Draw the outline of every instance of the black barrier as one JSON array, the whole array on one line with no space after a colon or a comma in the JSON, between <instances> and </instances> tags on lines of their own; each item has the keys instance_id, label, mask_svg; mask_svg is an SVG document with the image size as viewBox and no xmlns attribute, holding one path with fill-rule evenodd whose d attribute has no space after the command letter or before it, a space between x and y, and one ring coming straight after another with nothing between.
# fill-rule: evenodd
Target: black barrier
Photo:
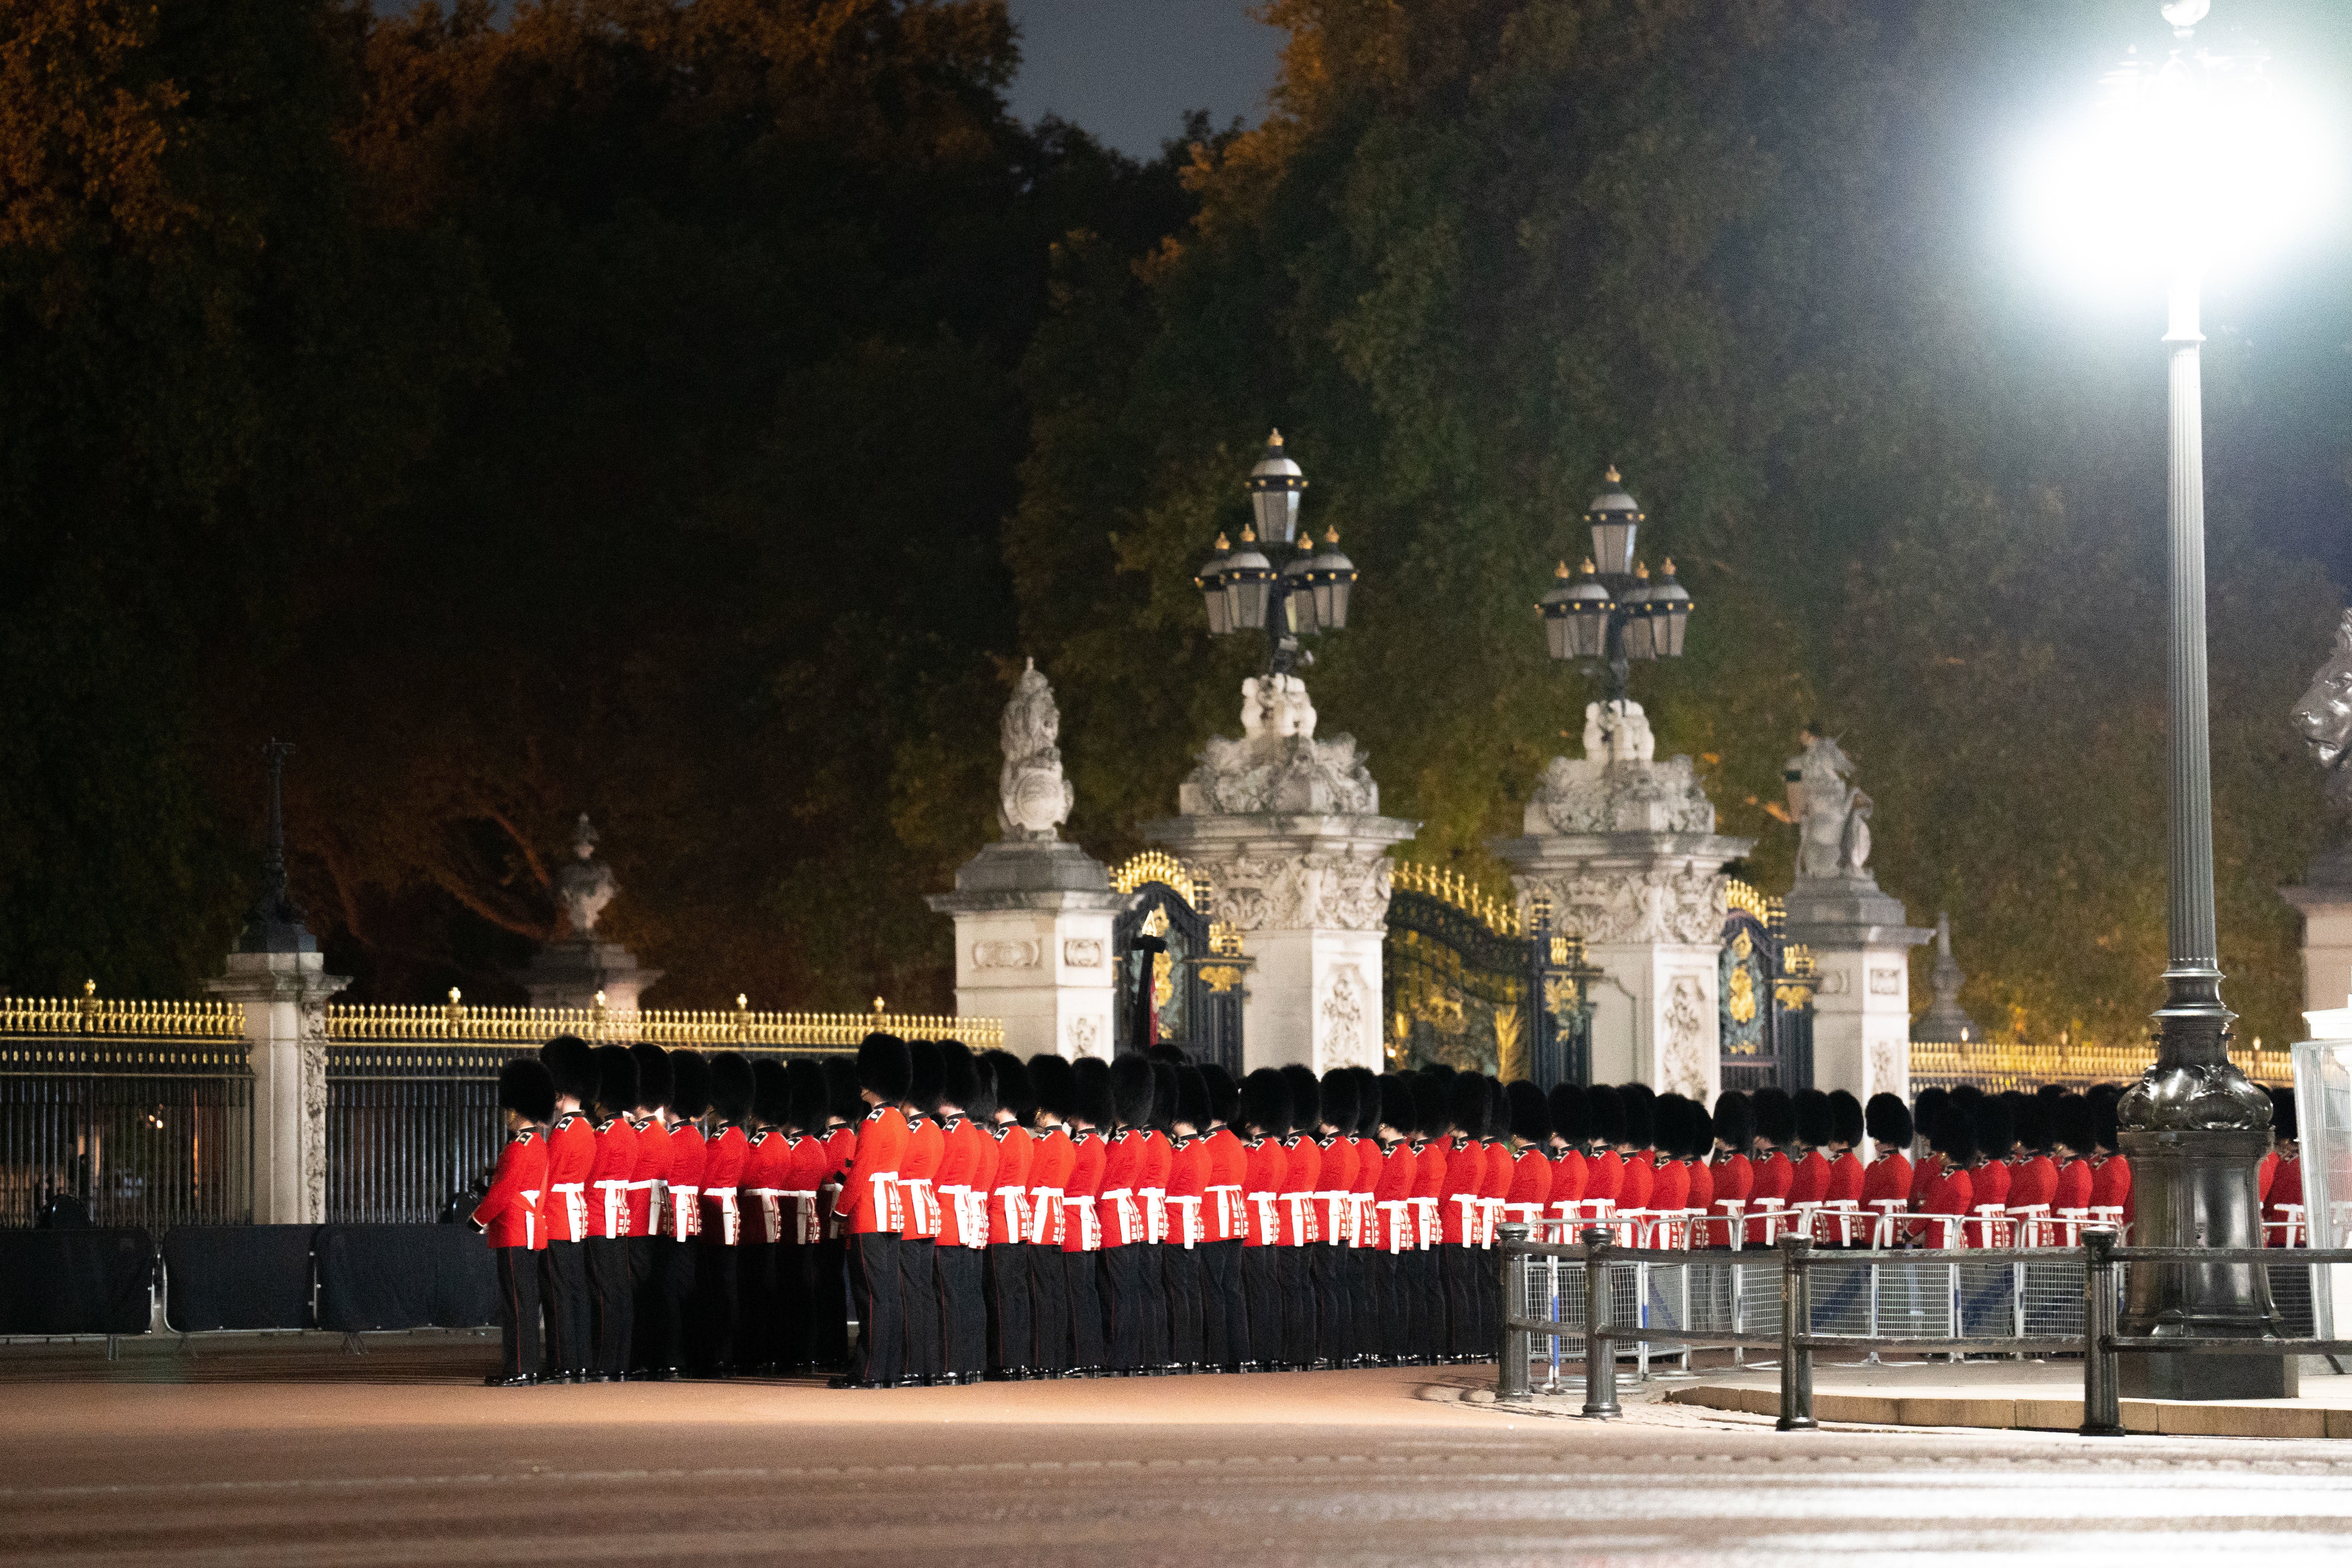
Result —
<instances>
[{"instance_id":1,"label":"black barrier","mask_svg":"<svg viewBox=\"0 0 2352 1568\"><path fill-rule=\"evenodd\" d=\"M153 1245L145 1229L131 1227L0 1231L0 1335L140 1334L151 1326Z\"/></svg>"},{"instance_id":2,"label":"black barrier","mask_svg":"<svg viewBox=\"0 0 2352 1568\"><path fill-rule=\"evenodd\" d=\"M320 1226L314 1247L319 1284L318 1323L320 1328L342 1332L490 1325L498 1321L496 1275L492 1258L483 1237L469 1226L407 1225L359 1225Z\"/></svg>"},{"instance_id":3,"label":"black barrier","mask_svg":"<svg viewBox=\"0 0 2352 1568\"><path fill-rule=\"evenodd\" d=\"M167 1327L181 1332L247 1330L310 1329L311 1259L319 1226L182 1226L165 1232L162 1249L165 1267Z\"/></svg>"}]
</instances>

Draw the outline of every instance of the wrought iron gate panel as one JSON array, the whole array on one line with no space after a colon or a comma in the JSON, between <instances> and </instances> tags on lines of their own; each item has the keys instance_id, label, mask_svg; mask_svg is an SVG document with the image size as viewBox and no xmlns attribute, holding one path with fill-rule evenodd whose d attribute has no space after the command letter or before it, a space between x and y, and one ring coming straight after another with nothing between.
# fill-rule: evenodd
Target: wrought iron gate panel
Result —
<instances>
[{"instance_id":1,"label":"wrought iron gate panel","mask_svg":"<svg viewBox=\"0 0 2352 1568\"><path fill-rule=\"evenodd\" d=\"M1581 940L1551 930L1549 908L1538 902L1532 921L1523 925L1516 907L1445 871L1400 863L1387 914L1382 965L1388 1062L1397 1068L1430 1062L1538 1082L1585 1081L1590 1071L1591 982L1598 973L1585 965Z\"/></svg>"},{"instance_id":2,"label":"wrought iron gate panel","mask_svg":"<svg viewBox=\"0 0 2352 1568\"><path fill-rule=\"evenodd\" d=\"M1812 963L1803 946L1785 941L1781 903L1735 879L1727 890L1728 908L1718 962L1719 1060L1723 1089L1748 1090L1774 1086L1791 1090L1811 1087L1812 1077Z\"/></svg>"},{"instance_id":3,"label":"wrought iron gate panel","mask_svg":"<svg viewBox=\"0 0 2352 1568\"><path fill-rule=\"evenodd\" d=\"M1207 890L1171 858L1155 852L1135 857L1113 873L1113 885L1131 899L1114 921L1114 959L1118 984L1115 1010L1115 1047L1119 1055L1142 1049L1151 1042L1137 1038L1136 991L1149 971L1159 1042L1184 1048L1196 1063L1216 1062L1238 1081L1243 1073L1243 979L1247 966L1234 934L1212 923L1202 910ZM1167 952L1150 954L1137 948L1136 938L1146 933L1167 942Z\"/></svg>"}]
</instances>

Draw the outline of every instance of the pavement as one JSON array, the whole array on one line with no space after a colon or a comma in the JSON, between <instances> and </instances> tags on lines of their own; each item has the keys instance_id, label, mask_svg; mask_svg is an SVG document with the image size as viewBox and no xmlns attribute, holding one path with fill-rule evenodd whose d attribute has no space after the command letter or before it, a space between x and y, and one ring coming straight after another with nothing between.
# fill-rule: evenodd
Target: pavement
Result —
<instances>
[{"instance_id":1,"label":"pavement","mask_svg":"<svg viewBox=\"0 0 2352 1568\"><path fill-rule=\"evenodd\" d=\"M1660 1382L1631 1391L1622 1422L1586 1423L1561 1408L1506 1408L1490 1403L1491 1368L1450 1368L855 1392L790 1381L487 1390L485 1347L461 1336L370 1336L364 1356L323 1335L287 1342L128 1345L117 1363L92 1346L0 1347L0 1561L12 1568L53 1564L736 1563L1177 1564L1633 1563L1786 1563L1790 1552L1870 1550L1875 1562L2044 1561L2083 1563L2298 1560L2352 1547L2352 1448L2330 1442L1848 1426L1782 1436L1765 1416L1670 1402Z\"/></svg>"}]
</instances>

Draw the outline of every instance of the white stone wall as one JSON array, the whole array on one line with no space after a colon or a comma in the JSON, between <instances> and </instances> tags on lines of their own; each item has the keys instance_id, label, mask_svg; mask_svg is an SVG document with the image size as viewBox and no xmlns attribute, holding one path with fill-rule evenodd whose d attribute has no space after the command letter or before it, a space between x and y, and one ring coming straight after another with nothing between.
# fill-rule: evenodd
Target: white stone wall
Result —
<instances>
[{"instance_id":1,"label":"white stone wall","mask_svg":"<svg viewBox=\"0 0 2352 1568\"><path fill-rule=\"evenodd\" d=\"M1114 914L1107 910L1047 909L961 911L955 916L957 1006L961 1015L1000 1017L1004 1023L1006 1049L1024 1058L1039 1053L1108 1058L1114 1049L1116 990L1112 954Z\"/></svg>"}]
</instances>

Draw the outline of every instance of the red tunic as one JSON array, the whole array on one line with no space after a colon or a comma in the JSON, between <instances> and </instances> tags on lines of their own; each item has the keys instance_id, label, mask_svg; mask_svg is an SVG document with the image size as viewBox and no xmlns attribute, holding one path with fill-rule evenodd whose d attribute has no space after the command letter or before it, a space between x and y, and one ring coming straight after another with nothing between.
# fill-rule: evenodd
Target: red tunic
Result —
<instances>
[{"instance_id":1,"label":"red tunic","mask_svg":"<svg viewBox=\"0 0 2352 1568\"><path fill-rule=\"evenodd\" d=\"M975 1231L984 1226L984 1217L972 1202L972 1183L979 1174L980 1152L974 1142L987 1137L967 1118L959 1116L937 1125L941 1143L940 1154L932 1177L940 1223L933 1235L938 1247L970 1247L976 1237L966 1233L968 1220Z\"/></svg>"},{"instance_id":2,"label":"red tunic","mask_svg":"<svg viewBox=\"0 0 2352 1568\"><path fill-rule=\"evenodd\" d=\"M1350 1201L1355 1227L1355 1244L1362 1248L1379 1246L1377 1213L1372 1201L1381 1176L1382 1152L1376 1139L1359 1136L1348 1140L1355 1158L1354 1177L1350 1186Z\"/></svg>"},{"instance_id":3,"label":"red tunic","mask_svg":"<svg viewBox=\"0 0 2352 1568\"><path fill-rule=\"evenodd\" d=\"M1173 1146L1170 1137L1155 1129L1144 1132L1141 1156L1137 1177L1137 1191L1141 1201L1149 1231L1143 1240L1164 1241L1170 1233L1164 1201L1173 1157Z\"/></svg>"},{"instance_id":4,"label":"red tunic","mask_svg":"<svg viewBox=\"0 0 2352 1568\"><path fill-rule=\"evenodd\" d=\"M1025 1242L1028 1238L1026 1221L1026 1190L1033 1167L1034 1142L1031 1132L1013 1122L1000 1122L991 1131L997 1148L989 1213L989 1240L992 1246Z\"/></svg>"},{"instance_id":5,"label":"red tunic","mask_svg":"<svg viewBox=\"0 0 2352 1568\"><path fill-rule=\"evenodd\" d=\"M2094 1163L2090 1205L2094 1207L2112 1206L2127 1209L2131 1187L2131 1174L2127 1159L2118 1154Z\"/></svg>"},{"instance_id":6,"label":"red tunic","mask_svg":"<svg viewBox=\"0 0 2352 1568\"><path fill-rule=\"evenodd\" d=\"M1586 1196L1590 1174L1590 1163L1582 1154L1573 1148L1558 1152L1553 1163L1549 1196L1551 1216L1555 1218L1573 1217L1572 1208Z\"/></svg>"},{"instance_id":7,"label":"red tunic","mask_svg":"<svg viewBox=\"0 0 2352 1568\"><path fill-rule=\"evenodd\" d=\"M1108 1144L1102 1132L1089 1129L1072 1131L1070 1138L1073 1152L1065 1183L1063 1244L1065 1252L1088 1252L1100 1250L1106 1227L1098 1195L1103 1189Z\"/></svg>"},{"instance_id":8,"label":"red tunic","mask_svg":"<svg viewBox=\"0 0 2352 1568\"><path fill-rule=\"evenodd\" d=\"M1907 1206L1913 1182L1913 1172L1908 1157L1898 1152L1874 1160L1865 1168L1862 1195L1865 1208L1880 1200L1902 1202Z\"/></svg>"},{"instance_id":9,"label":"red tunic","mask_svg":"<svg viewBox=\"0 0 2352 1568\"><path fill-rule=\"evenodd\" d=\"M1295 1132L1281 1142L1286 1163L1284 1178L1279 1189L1282 1246L1302 1246L1320 1238L1313 1194L1320 1190L1321 1151L1312 1139Z\"/></svg>"},{"instance_id":10,"label":"red tunic","mask_svg":"<svg viewBox=\"0 0 2352 1568\"><path fill-rule=\"evenodd\" d=\"M748 1141L740 1126L728 1123L716 1135L706 1140L701 1187L702 1225L700 1233L702 1240L714 1245L737 1245L740 1242L740 1215L743 1208L741 1174L748 1152ZM726 1221L730 1212L739 1216L731 1227Z\"/></svg>"},{"instance_id":11,"label":"red tunic","mask_svg":"<svg viewBox=\"0 0 2352 1568\"><path fill-rule=\"evenodd\" d=\"M1596 1203L1604 1198L1616 1203L1618 1194L1625 1190L1625 1162L1618 1158L1615 1149L1604 1149L1584 1163L1584 1195L1587 1202Z\"/></svg>"},{"instance_id":12,"label":"red tunic","mask_svg":"<svg viewBox=\"0 0 2352 1568\"><path fill-rule=\"evenodd\" d=\"M2056 1168L2046 1155L2036 1155L2010 1163L2010 1186L2005 1202L2012 1211L2036 1205L2049 1206L2052 1203L2058 1184Z\"/></svg>"},{"instance_id":13,"label":"red tunic","mask_svg":"<svg viewBox=\"0 0 2352 1568\"><path fill-rule=\"evenodd\" d=\"M2269 1204L2271 1192L2280 1157L2274 1149L2265 1154L2258 1167L2257 1180L2259 1202L2265 1206Z\"/></svg>"},{"instance_id":14,"label":"red tunic","mask_svg":"<svg viewBox=\"0 0 2352 1568\"><path fill-rule=\"evenodd\" d=\"M2011 1188L2011 1170L2004 1162L1988 1160L1970 1169L1974 1206L1997 1204L2007 1207Z\"/></svg>"},{"instance_id":15,"label":"red tunic","mask_svg":"<svg viewBox=\"0 0 2352 1568\"><path fill-rule=\"evenodd\" d=\"M1863 1194L1864 1173L1863 1162L1850 1150L1831 1163L1825 1199L1833 1202L1858 1202Z\"/></svg>"},{"instance_id":16,"label":"red tunic","mask_svg":"<svg viewBox=\"0 0 2352 1568\"><path fill-rule=\"evenodd\" d=\"M941 1223L936 1181L946 1142L938 1122L932 1117L919 1115L908 1120L908 1139L898 1164L902 1240L929 1240L940 1234Z\"/></svg>"},{"instance_id":17,"label":"red tunic","mask_svg":"<svg viewBox=\"0 0 2352 1568\"><path fill-rule=\"evenodd\" d=\"M1434 1246L1443 1237L1443 1204L1441 1195L1447 1183L1452 1139L1444 1137L1426 1139L1414 1147L1415 1177L1412 1194L1415 1208L1416 1247Z\"/></svg>"},{"instance_id":18,"label":"red tunic","mask_svg":"<svg viewBox=\"0 0 2352 1568\"><path fill-rule=\"evenodd\" d=\"M707 1142L699 1127L688 1121L673 1124L669 1135L671 1197L665 1218L666 1229L656 1232L682 1240L699 1234L701 1224L699 1193L707 1159Z\"/></svg>"},{"instance_id":19,"label":"red tunic","mask_svg":"<svg viewBox=\"0 0 2352 1568\"><path fill-rule=\"evenodd\" d=\"M1926 1199L1928 1184L1934 1178L1938 1157L1931 1156L1918 1163L1914 1171L1907 1197L1910 1209L1920 1210Z\"/></svg>"},{"instance_id":20,"label":"red tunic","mask_svg":"<svg viewBox=\"0 0 2352 1568\"><path fill-rule=\"evenodd\" d=\"M1178 1137L1171 1146L1171 1158L1166 1182L1169 1227L1164 1241L1179 1247L1196 1247L1209 1241L1206 1189L1211 1170L1209 1138L1196 1135Z\"/></svg>"},{"instance_id":21,"label":"red tunic","mask_svg":"<svg viewBox=\"0 0 2352 1568\"><path fill-rule=\"evenodd\" d=\"M835 1214L845 1220L851 1235L898 1234L903 1226L903 1201L898 1181L908 1138L908 1124L895 1106L875 1106L858 1124L854 1160L845 1175Z\"/></svg>"},{"instance_id":22,"label":"red tunic","mask_svg":"<svg viewBox=\"0 0 2352 1568\"><path fill-rule=\"evenodd\" d=\"M1747 1201L1752 1192L1754 1174L1751 1163L1747 1155L1732 1152L1717 1157L1712 1167L1714 1199L1718 1203L1728 1200Z\"/></svg>"},{"instance_id":23,"label":"red tunic","mask_svg":"<svg viewBox=\"0 0 2352 1568\"><path fill-rule=\"evenodd\" d=\"M1030 1192L1028 1240L1034 1245L1062 1247L1071 1228L1067 1215L1066 1192L1076 1163L1076 1146L1069 1131L1058 1125L1035 1135L1033 1141L1028 1183Z\"/></svg>"},{"instance_id":24,"label":"red tunic","mask_svg":"<svg viewBox=\"0 0 2352 1568\"><path fill-rule=\"evenodd\" d=\"M1829 1163L1819 1150L1808 1152L1795 1166L1787 1193L1787 1198L1790 1207L1801 1204L1820 1204L1828 1194L1830 1170Z\"/></svg>"},{"instance_id":25,"label":"red tunic","mask_svg":"<svg viewBox=\"0 0 2352 1568\"><path fill-rule=\"evenodd\" d=\"M2092 1167L2087 1160L2078 1157L2067 1161L2057 1168L2053 1205L2053 1213L2072 1209L2085 1209L2090 1205L2093 1183Z\"/></svg>"},{"instance_id":26,"label":"red tunic","mask_svg":"<svg viewBox=\"0 0 2352 1568\"><path fill-rule=\"evenodd\" d=\"M1533 1225L1542 1218L1549 1202L1555 1167L1541 1148L1528 1144L1511 1156L1504 1219L1512 1223Z\"/></svg>"},{"instance_id":27,"label":"red tunic","mask_svg":"<svg viewBox=\"0 0 2352 1568\"><path fill-rule=\"evenodd\" d=\"M1357 1157L1351 1139L1335 1134L1317 1140L1319 1165L1317 1214L1318 1237L1328 1244L1342 1240L1349 1237Z\"/></svg>"},{"instance_id":28,"label":"red tunic","mask_svg":"<svg viewBox=\"0 0 2352 1568\"><path fill-rule=\"evenodd\" d=\"M485 1234L488 1247L541 1249L546 1246L545 1228L540 1223L540 1209L544 1196L548 1164L546 1144L534 1129L527 1126L511 1134L501 1150L489 1190L471 1215L475 1226Z\"/></svg>"},{"instance_id":29,"label":"red tunic","mask_svg":"<svg viewBox=\"0 0 2352 1568\"><path fill-rule=\"evenodd\" d=\"M2265 1245L2284 1245L2284 1222L2289 1218L2285 1212L2287 1205L2301 1205L2304 1200L2299 1159L2281 1158L2276 1163L2269 1193L2263 1208ZM2307 1226L2299 1232L2298 1240L2306 1247L2313 1241Z\"/></svg>"},{"instance_id":30,"label":"red tunic","mask_svg":"<svg viewBox=\"0 0 2352 1568\"><path fill-rule=\"evenodd\" d=\"M1261 1137L1249 1140L1244 1146L1245 1161L1244 1177L1244 1245L1250 1247L1280 1245L1281 1228L1279 1194L1287 1167L1287 1157L1276 1139Z\"/></svg>"},{"instance_id":31,"label":"red tunic","mask_svg":"<svg viewBox=\"0 0 2352 1568\"><path fill-rule=\"evenodd\" d=\"M1145 1133L1129 1127L1108 1140L1098 1193L1097 1207L1102 1229L1102 1246L1106 1250L1146 1239L1144 1204L1139 1191L1145 1153Z\"/></svg>"},{"instance_id":32,"label":"red tunic","mask_svg":"<svg viewBox=\"0 0 2352 1568\"><path fill-rule=\"evenodd\" d=\"M1417 1157L1408 1139L1385 1145L1379 1161L1373 1196L1375 1243L1386 1251L1412 1250L1417 1247L1416 1221L1411 1202L1418 1172Z\"/></svg>"},{"instance_id":33,"label":"red tunic","mask_svg":"<svg viewBox=\"0 0 2352 1568\"><path fill-rule=\"evenodd\" d=\"M586 1238L588 1213L587 1184L596 1153L596 1136L583 1112L561 1112L544 1135L548 1164L547 1194L542 1203L551 1242L578 1242Z\"/></svg>"},{"instance_id":34,"label":"red tunic","mask_svg":"<svg viewBox=\"0 0 2352 1568\"><path fill-rule=\"evenodd\" d=\"M1439 1194L1440 1241L1445 1245L1461 1245L1475 1240L1475 1201L1482 1196L1485 1175L1484 1152L1477 1143L1465 1138L1441 1140L1446 1146L1444 1179Z\"/></svg>"},{"instance_id":35,"label":"red tunic","mask_svg":"<svg viewBox=\"0 0 2352 1568\"><path fill-rule=\"evenodd\" d=\"M1507 1143L1498 1141L1490 1141L1482 1144L1485 1155L1485 1173L1481 1189L1482 1196L1490 1201L1501 1201L1506 1199L1515 1178L1514 1156Z\"/></svg>"},{"instance_id":36,"label":"red tunic","mask_svg":"<svg viewBox=\"0 0 2352 1568\"><path fill-rule=\"evenodd\" d=\"M1242 1239L1248 1225L1243 1198L1249 1157L1241 1139L1230 1128L1221 1127L1209 1133L1205 1142L1208 1167L1203 1207L1204 1227L1211 1243Z\"/></svg>"},{"instance_id":37,"label":"red tunic","mask_svg":"<svg viewBox=\"0 0 2352 1568\"><path fill-rule=\"evenodd\" d=\"M656 1119L649 1118L631 1122L636 1136L628 1199L629 1234L634 1237L654 1235L652 1201L656 1182L666 1186L672 1163L668 1128Z\"/></svg>"},{"instance_id":38,"label":"red tunic","mask_svg":"<svg viewBox=\"0 0 2352 1568\"><path fill-rule=\"evenodd\" d=\"M1689 1173L1681 1162L1671 1162L1654 1167L1650 1197L1647 1207L1655 1212L1679 1212L1686 1207L1689 1192Z\"/></svg>"},{"instance_id":39,"label":"red tunic","mask_svg":"<svg viewBox=\"0 0 2352 1568\"><path fill-rule=\"evenodd\" d=\"M1796 1167L1782 1152L1775 1151L1752 1162L1749 1205L1751 1212L1765 1199L1786 1199L1791 1189ZM1760 1245L1766 1240L1766 1225L1760 1218L1748 1222L1746 1239L1748 1245Z\"/></svg>"},{"instance_id":40,"label":"red tunic","mask_svg":"<svg viewBox=\"0 0 2352 1568\"><path fill-rule=\"evenodd\" d=\"M1641 1152L1622 1156L1622 1170L1615 1205L1619 1212L1644 1211L1651 1207L1651 1191L1654 1178L1654 1169L1650 1158Z\"/></svg>"},{"instance_id":41,"label":"red tunic","mask_svg":"<svg viewBox=\"0 0 2352 1568\"><path fill-rule=\"evenodd\" d=\"M629 1189L635 1164L636 1132L625 1116L614 1116L594 1127L595 1152L588 1176L588 1235L593 1238L619 1238L630 1236Z\"/></svg>"},{"instance_id":42,"label":"red tunic","mask_svg":"<svg viewBox=\"0 0 2352 1568\"><path fill-rule=\"evenodd\" d=\"M1933 1163L1921 1212L1929 1215L1964 1215L1969 1213L1973 1200L1973 1184L1967 1170L1949 1167L1940 1159ZM1966 1247L1969 1242L1966 1227L1923 1224L1914 1227L1914 1235L1930 1247Z\"/></svg>"},{"instance_id":43,"label":"red tunic","mask_svg":"<svg viewBox=\"0 0 2352 1568\"><path fill-rule=\"evenodd\" d=\"M747 1142L746 1156L740 1178L740 1204L743 1219L743 1242L749 1246L779 1242L785 1237L789 1215L783 1194L793 1152L787 1136L775 1129L760 1129Z\"/></svg>"},{"instance_id":44,"label":"red tunic","mask_svg":"<svg viewBox=\"0 0 2352 1568\"><path fill-rule=\"evenodd\" d=\"M1693 1159L1684 1164L1687 1183L1685 1207L1704 1215L1713 1212L1714 1192L1714 1173L1706 1162Z\"/></svg>"}]
</instances>

